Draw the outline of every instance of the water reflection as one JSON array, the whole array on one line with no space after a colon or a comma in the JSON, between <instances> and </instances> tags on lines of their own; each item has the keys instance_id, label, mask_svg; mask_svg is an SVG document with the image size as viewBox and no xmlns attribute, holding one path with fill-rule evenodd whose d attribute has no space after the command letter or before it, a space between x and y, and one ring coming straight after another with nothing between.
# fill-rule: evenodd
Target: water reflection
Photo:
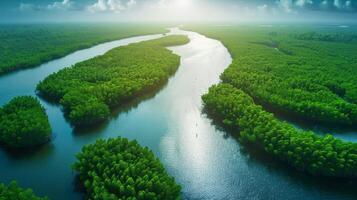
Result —
<instances>
[{"instance_id":1,"label":"water reflection","mask_svg":"<svg viewBox=\"0 0 357 200\"><path fill-rule=\"evenodd\" d=\"M169 48L182 57L182 61L180 70L175 77L175 82L171 82L166 91L174 91L169 96L173 103L166 108L169 113L168 126L168 132L161 141L161 146L164 162L168 164L173 172L175 177L184 185L184 193L187 198L212 198L216 197L209 190L224 192L227 189L222 185L216 182L223 177L220 176L223 168L219 167L214 156L216 147L215 137L220 136L214 131L214 127L201 115L201 95L206 92L211 85L219 82L219 76L224 70L231 63L231 59L227 51L220 42L208 39L195 33L185 32L174 30L174 32L188 34L191 40L190 44L181 47Z\"/></svg>"},{"instance_id":2,"label":"water reflection","mask_svg":"<svg viewBox=\"0 0 357 200\"><path fill-rule=\"evenodd\" d=\"M161 159L169 172L183 187L183 198L188 199L299 199L356 199L355 182L331 179L318 179L296 171L279 162L253 147L244 147L237 142L237 137L220 127L202 113L201 95L206 92L211 85L219 82L219 76L231 62L231 58L226 48L219 42L195 33L172 29L172 33L189 35L191 42L187 45L169 48L181 56L181 64L177 72L157 94L152 94L127 105L114 112L110 121L95 128L74 130L65 119L59 106L41 100L47 111L51 125L56 136L49 147L40 148L34 155L22 158L11 155L0 149L0 173L1 181L7 182L16 178L23 187L32 187L37 194L49 196L52 200L71 199L79 199L83 197L76 185L75 175L69 166L75 161L75 154L85 145L91 143L100 138L108 138L120 136L138 140L140 144L147 146ZM61 68L48 62L46 67L29 70L26 76L15 74L4 79L0 77L0 104L4 102L9 98L7 94L15 95L32 94L36 84L32 82L32 70L34 74L43 74L37 79L42 80L48 73L48 67ZM19 85L12 85L5 87L9 80L20 81ZM26 89L22 88L27 79L32 86ZM72 57L71 63L80 61Z\"/></svg>"}]
</instances>

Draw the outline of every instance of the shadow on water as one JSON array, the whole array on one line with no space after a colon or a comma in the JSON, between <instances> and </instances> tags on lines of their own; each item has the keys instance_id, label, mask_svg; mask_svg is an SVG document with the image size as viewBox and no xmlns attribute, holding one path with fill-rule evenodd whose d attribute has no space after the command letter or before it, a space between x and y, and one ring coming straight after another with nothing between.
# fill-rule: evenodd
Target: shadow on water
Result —
<instances>
[{"instance_id":1,"label":"shadow on water","mask_svg":"<svg viewBox=\"0 0 357 200\"><path fill-rule=\"evenodd\" d=\"M159 86L151 89L147 91L144 95L141 95L125 102L120 105L112 110L110 118L102 123L90 126L82 127L74 127L72 134L76 137L86 136L91 135L96 135L104 133L104 131L113 119L118 119L119 115L128 113L132 110L138 107L140 104L153 98L160 93L160 91L166 88L169 82L172 77L169 78L169 79ZM85 196L85 188L83 184L80 180L79 175L73 171L74 175L72 182L74 192ZM68 119L65 117L67 122L69 123ZM60 106L60 105L55 103L55 105ZM62 114L65 116L67 114Z\"/></svg>"},{"instance_id":2,"label":"shadow on water","mask_svg":"<svg viewBox=\"0 0 357 200\"><path fill-rule=\"evenodd\" d=\"M357 184L357 179L340 178L315 176L299 170L276 158L255 145L240 142L239 135L239 130L234 129L225 125L219 117L210 112L204 108L201 113L206 116L210 121L211 125L212 125L218 130L223 132L223 138L225 139L232 138L239 142L239 152L244 158L247 164L251 166L255 166L259 165L266 169L270 174L275 174L279 176L287 178L288 182L292 182L297 183L303 187L307 189L312 189L328 193L332 195L349 196L357 196L357 190L355 189Z\"/></svg>"},{"instance_id":3,"label":"shadow on water","mask_svg":"<svg viewBox=\"0 0 357 200\"><path fill-rule=\"evenodd\" d=\"M11 157L13 159L20 160L22 159L27 160L31 158L42 158L48 156L46 155L51 155L55 148L53 144L52 144L50 140L48 143L43 144L32 147L26 148L13 148L2 146L0 147L5 153L6 151L7 156Z\"/></svg>"},{"instance_id":4,"label":"shadow on water","mask_svg":"<svg viewBox=\"0 0 357 200\"><path fill-rule=\"evenodd\" d=\"M282 121L285 121L293 125L298 128L300 128L304 130L316 130L320 133L332 133L338 135L338 134L342 134L350 132L356 132L356 138L357 136L357 124L355 125L345 125L330 123L324 123L313 120L307 120L300 116L289 113L280 109L274 107L268 104L264 103L254 100L255 101L259 104L263 106L265 110L274 114L276 118L277 118Z\"/></svg>"},{"instance_id":5,"label":"shadow on water","mask_svg":"<svg viewBox=\"0 0 357 200\"><path fill-rule=\"evenodd\" d=\"M262 106L267 112L273 113L276 118L282 121L284 121L294 126L295 128L300 129L307 131L313 131L319 135L331 134L340 139L348 141L353 141L351 142L357 141L357 124L347 125L338 124L334 123L325 123L314 120L309 120L299 115L288 112L287 111L261 101L253 97L255 103Z\"/></svg>"},{"instance_id":6,"label":"shadow on water","mask_svg":"<svg viewBox=\"0 0 357 200\"><path fill-rule=\"evenodd\" d=\"M142 95L133 98L129 100L124 102L119 106L112 109L109 119L101 123L95 125L82 127L74 127L73 132L74 135L77 136L94 134L103 133L104 131L113 119L117 119L121 114L126 114L130 112L131 110L136 109L139 105L140 104L153 98L158 94L164 89L167 87L168 83L172 77L169 80L157 87L151 89L146 92ZM67 121L67 116L66 119Z\"/></svg>"},{"instance_id":7,"label":"shadow on water","mask_svg":"<svg viewBox=\"0 0 357 200\"><path fill-rule=\"evenodd\" d=\"M210 112L204 105L201 112L201 114L211 121L211 125L218 131L224 133L223 136L226 139L234 135L236 136L236 139L239 139L239 128L238 130L235 128L225 125L221 119L221 117L212 112Z\"/></svg>"},{"instance_id":8,"label":"shadow on water","mask_svg":"<svg viewBox=\"0 0 357 200\"><path fill-rule=\"evenodd\" d=\"M254 145L244 144L239 150L241 154L245 156L246 160L249 165L254 165L258 164L264 166L270 174L276 174L285 177L291 182L297 183L303 187L307 189L313 188L316 190L322 191L325 193L329 193L341 196L345 195L352 196L357 196L357 190L354 189L357 184L357 180L355 179L339 178L314 176L298 170L288 165L284 162L280 161L276 159L271 155L256 147ZM235 136L232 137L236 138Z\"/></svg>"},{"instance_id":9,"label":"shadow on water","mask_svg":"<svg viewBox=\"0 0 357 200\"><path fill-rule=\"evenodd\" d=\"M72 184L74 186L73 189L74 187L74 192L81 193L79 194L85 195L85 188L83 183L80 179L80 178L79 174L76 174L73 179Z\"/></svg>"},{"instance_id":10,"label":"shadow on water","mask_svg":"<svg viewBox=\"0 0 357 200\"><path fill-rule=\"evenodd\" d=\"M88 125L84 127L73 127L73 132L72 132L74 136L81 136L96 135L104 132L104 131L113 119L117 119L120 114L125 114L138 107L140 104L153 98L161 91L166 88L173 75L168 80L161 84L157 87L152 88L148 90L142 95L140 95L122 103L121 105L117 107L112 110L109 119L101 123L93 125ZM43 144L28 148L14 148L6 147L2 145L0 148L9 156L14 159L20 160L25 159L40 157L45 157L52 154L55 147L52 141L56 139L56 133L52 133L50 140L44 144ZM45 97L36 92L36 96L42 101L49 105L54 106L61 110L65 120L69 124L71 124L66 113L58 102L52 99Z\"/></svg>"},{"instance_id":11,"label":"shadow on water","mask_svg":"<svg viewBox=\"0 0 357 200\"><path fill-rule=\"evenodd\" d=\"M46 96L42 94L37 91L36 90L36 95L40 100L45 102L49 105L54 106L60 106L59 100L56 100L49 97L46 97Z\"/></svg>"}]
</instances>

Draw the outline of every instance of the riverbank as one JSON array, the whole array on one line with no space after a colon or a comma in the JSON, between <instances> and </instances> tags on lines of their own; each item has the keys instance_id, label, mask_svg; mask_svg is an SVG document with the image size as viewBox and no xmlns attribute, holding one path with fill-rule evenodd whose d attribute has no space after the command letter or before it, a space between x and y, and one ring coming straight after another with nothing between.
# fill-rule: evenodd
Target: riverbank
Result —
<instances>
[{"instance_id":1,"label":"riverbank","mask_svg":"<svg viewBox=\"0 0 357 200\"><path fill-rule=\"evenodd\" d=\"M231 64L232 60L228 50L217 40L211 39L197 33L184 31L177 29L172 29L171 34L185 34L189 36L191 43L178 47L169 47L173 52L181 57L181 63L176 73L158 93L129 108L114 114L108 123L89 130L74 130L63 116L60 106L41 101L47 111L54 135L52 144L43 146L30 154L9 154L0 149L0 177L6 182L16 178L21 186L33 188L36 194L49 196L52 200L69 199L82 199L82 194L75 190L76 183L74 178L75 174L69 167L75 160L75 154L79 152L84 145L93 143L98 139L114 138L120 136L130 139L136 139L142 146L148 146L163 163L168 172L181 185L184 199L240 199L244 200L259 199L325 199L333 197L340 199L354 199L357 194L354 188L354 183L334 179L320 180L294 170L259 151L241 146L233 136L224 131L218 129L206 115L202 113L201 95L207 92L210 86L219 82L219 75ZM39 80L56 70L50 67L69 66L69 60L58 59L46 67L41 67L43 71L31 74L29 70L25 72L12 74L11 81L19 82L19 85L9 85L7 81L0 79L1 83L7 84L8 90L4 90L5 86L0 85L0 98L1 102L9 96L29 93L33 95L36 83L28 87L26 83L32 84L32 78ZM47 183L57 183L55 187ZM86 59L80 58L85 60L91 57L86 54ZM93 50L91 56L95 55Z\"/></svg>"}]
</instances>

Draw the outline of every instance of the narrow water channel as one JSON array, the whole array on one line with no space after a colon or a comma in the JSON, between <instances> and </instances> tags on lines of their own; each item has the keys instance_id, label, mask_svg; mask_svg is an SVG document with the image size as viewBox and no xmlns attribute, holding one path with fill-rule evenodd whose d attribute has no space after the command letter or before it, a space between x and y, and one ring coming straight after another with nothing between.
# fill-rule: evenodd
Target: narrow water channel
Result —
<instances>
[{"instance_id":1,"label":"narrow water channel","mask_svg":"<svg viewBox=\"0 0 357 200\"><path fill-rule=\"evenodd\" d=\"M230 55L227 50L219 41L207 38L197 33L171 29L171 34L187 34L192 41L187 45L169 48L175 53L181 56L181 64L179 69L164 88L157 94L140 102L134 106L129 106L116 112L108 123L91 130L73 130L64 118L60 108L56 105L41 101L47 111L54 133L54 137L52 142L32 152L10 152L0 148L0 181L7 182L14 179L18 181L21 186L33 188L38 195L47 195L51 200L76 199L81 199L82 194L74 190L74 173L69 167L75 160L75 154L86 144L93 143L96 139L120 136L138 140L140 144L147 146L161 159L169 173L183 186L183 199L306 199L356 199L357 194L355 182L331 179L317 179L289 168L257 150L241 146L234 137L218 129L202 112L201 95L206 92L211 85L219 82L219 76L232 61ZM7 76L0 77L0 106L17 95L34 95L35 85L49 74L62 68L103 53L114 47L134 42L161 37L159 35L131 38L96 46L86 50L82 50L60 59L45 64L37 68L11 74Z\"/></svg>"}]
</instances>

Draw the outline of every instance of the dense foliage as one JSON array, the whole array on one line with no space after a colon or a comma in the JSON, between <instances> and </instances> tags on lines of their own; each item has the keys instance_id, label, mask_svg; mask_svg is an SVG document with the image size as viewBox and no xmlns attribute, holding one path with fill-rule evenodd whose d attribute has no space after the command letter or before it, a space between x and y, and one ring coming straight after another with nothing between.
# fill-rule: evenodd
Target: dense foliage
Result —
<instances>
[{"instance_id":1,"label":"dense foliage","mask_svg":"<svg viewBox=\"0 0 357 200\"><path fill-rule=\"evenodd\" d=\"M189 39L185 36L167 36L159 39L132 44L127 46L116 48L101 56L82 62L53 74L48 77L37 86L37 90L45 97L61 103L68 114L69 120L76 126L81 125L94 124L109 118L110 110L124 102L156 88L164 84L168 79L177 69L179 65L180 58L164 47L175 45L185 44Z\"/></svg>"},{"instance_id":2,"label":"dense foliage","mask_svg":"<svg viewBox=\"0 0 357 200\"><path fill-rule=\"evenodd\" d=\"M288 27L255 27L251 26L213 27L206 26L202 27L196 26L191 29L220 40L226 45L232 55L234 60L232 64L221 76L223 82L231 84L249 94L258 102L273 108L276 112L284 112L304 119L327 123L346 124L353 125L357 124L357 50L356 29L352 27L343 30L329 27L316 28Z\"/></svg>"},{"instance_id":3,"label":"dense foliage","mask_svg":"<svg viewBox=\"0 0 357 200\"><path fill-rule=\"evenodd\" d=\"M120 138L106 140L97 140L95 144L88 145L82 148L82 152L77 155L77 161L73 167L79 174L80 178L84 185L88 199L98 200L105 199L136 199L141 200L160 199L164 200L179 199L181 187L175 183L174 178L169 176L160 162L147 147L143 148L135 141L129 141L125 138Z\"/></svg>"},{"instance_id":4,"label":"dense foliage","mask_svg":"<svg viewBox=\"0 0 357 200\"><path fill-rule=\"evenodd\" d=\"M208 111L234 130L239 130L240 140L264 150L298 169L315 175L343 177L357 177L357 144L336 139L332 135L318 136L312 132L301 131L289 124L278 120L270 113L264 111L262 107L255 104L256 103L275 108L275 111L283 112L306 119L322 122L345 124L357 124L357 69L356 65L357 57L357 43L354 34L357 30L353 29L349 33L328 28L312 33L308 28L260 27L245 26L235 27L206 27L192 27L190 28L220 40L227 46L233 57L233 62L221 76L223 83L217 86L210 88L209 93L203 96L204 104Z\"/></svg>"},{"instance_id":5,"label":"dense foliage","mask_svg":"<svg viewBox=\"0 0 357 200\"><path fill-rule=\"evenodd\" d=\"M304 40L315 40L319 41L336 42L346 42L344 43L353 42L357 42L357 35L356 33L352 34L336 33L327 33L329 34L324 33L320 33L312 31L313 32L308 32L296 34L295 36L297 39Z\"/></svg>"},{"instance_id":6,"label":"dense foliage","mask_svg":"<svg viewBox=\"0 0 357 200\"><path fill-rule=\"evenodd\" d=\"M323 137L315 135L313 132L308 132L296 130L292 125L278 120L271 114L263 110L261 106L256 105L251 97L242 91L228 84L219 84L221 85L211 87L208 94L203 96L204 103L209 112L214 113L218 118L223 119L224 124L233 128L240 130L240 139L244 142L251 143L282 160L287 162L298 169L317 175L347 177L357 177L357 143L344 142L329 135Z\"/></svg>"},{"instance_id":7,"label":"dense foliage","mask_svg":"<svg viewBox=\"0 0 357 200\"><path fill-rule=\"evenodd\" d=\"M47 61L64 56L76 50L86 48L103 42L138 35L161 33L167 32L162 27L141 25L111 24L66 24L52 24L42 25L38 24L22 25L8 25L4 24L0 26L0 74L24 68L35 66Z\"/></svg>"},{"instance_id":8,"label":"dense foliage","mask_svg":"<svg viewBox=\"0 0 357 200\"><path fill-rule=\"evenodd\" d=\"M51 133L51 129L45 109L41 105L38 100L32 97L28 96L24 96L20 97L17 97L13 99L7 104L0 108L0 142L4 144L9 147L27 147L42 144L50 140Z\"/></svg>"},{"instance_id":9,"label":"dense foliage","mask_svg":"<svg viewBox=\"0 0 357 200\"><path fill-rule=\"evenodd\" d=\"M2 183L0 183L0 200L48 200L48 198L46 197L37 197L33 192L31 189L23 189L19 187L15 181L12 181L9 185L5 185Z\"/></svg>"}]
</instances>

